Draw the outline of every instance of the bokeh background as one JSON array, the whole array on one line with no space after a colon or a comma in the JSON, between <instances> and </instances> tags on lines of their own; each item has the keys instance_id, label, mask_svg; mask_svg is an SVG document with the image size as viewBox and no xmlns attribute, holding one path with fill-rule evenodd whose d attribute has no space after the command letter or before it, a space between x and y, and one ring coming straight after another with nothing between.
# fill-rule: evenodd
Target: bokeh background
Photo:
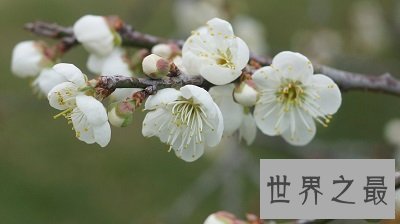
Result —
<instances>
[{"instance_id":1,"label":"bokeh background","mask_svg":"<svg viewBox=\"0 0 400 224\"><path fill-rule=\"evenodd\" d=\"M0 223L59 223L201 223L209 214L219 210L228 210L242 217L247 212L258 213L259 202L258 183L258 158L394 158L394 149L383 139L384 125L393 118L400 118L400 102L397 97L363 92L343 93L343 105L328 129L319 127L315 140L306 147L291 147L278 138L272 138L259 134L255 143L249 147L228 142L217 149L207 151L205 156L193 163L186 163L180 160L155 138L147 139L142 137L140 128L143 114L138 111L133 125L123 129L112 128L112 143L105 149L76 140L70 126L62 119L53 120L52 116L57 112L49 107L46 99L38 99L30 87L30 80L21 80L10 73L10 59L13 46L20 41L38 38L22 29L24 23L37 20L51 21L64 25L71 25L84 14L118 15L141 31L168 37L184 37L189 34L191 21L216 13L231 20L243 21L250 17L257 22L259 34L249 28L249 22L240 28L251 38L263 34L260 47L254 50L272 56L283 50L299 51L315 61L339 68L370 74L389 72L400 78L400 1L392 0L295 0L287 0L215 1L206 1L218 7L199 14L199 7L182 6L182 1L126 0L105 1L101 0L74 1L46 0L0 0L1 27L0 42ZM68 53L63 61L74 63L87 72L85 66L87 53L79 46ZM346 221L350 223L360 223L364 221Z\"/></svg>"}]
</instances>

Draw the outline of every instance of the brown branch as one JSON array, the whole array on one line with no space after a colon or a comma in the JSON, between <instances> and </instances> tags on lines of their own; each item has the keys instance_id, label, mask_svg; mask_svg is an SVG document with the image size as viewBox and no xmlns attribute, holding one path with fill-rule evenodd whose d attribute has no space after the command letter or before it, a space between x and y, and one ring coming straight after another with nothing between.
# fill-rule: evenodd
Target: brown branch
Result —
<instances>
[{"instance_id":1,"label":"brown branch","mask_svg":"<svg viewBox=\"0 0 400 224\"><path fill-rule=\"evenodd\" d=\"M337 69L322 65L315 65L315 73L320 73L328 76L334 80L343 91L356 90L360 90L384 93L393 95L400 96L400 81L387 73L378 76L374 75L368 75L350 72ZM25 25L25 28L35 34L55 39L62 39L58 47L63 53L67 51L71 48L79 44L75 38L71 27L65 27L52 23L37 21ZM155 45L161 43L168 43L172 42L180 46L184 45L182 40L167 39L139 32L132 28L132 27L121 22L123 24L118 29L122 39L122 45L149 49ZM257 63L261 66L269 65L271 61L270 59L252 54L251 57L252 61ZM130 82L131 86L128 87L142 87L143 85L136 86L137 82Z\"/></svg>"}]
</instances>

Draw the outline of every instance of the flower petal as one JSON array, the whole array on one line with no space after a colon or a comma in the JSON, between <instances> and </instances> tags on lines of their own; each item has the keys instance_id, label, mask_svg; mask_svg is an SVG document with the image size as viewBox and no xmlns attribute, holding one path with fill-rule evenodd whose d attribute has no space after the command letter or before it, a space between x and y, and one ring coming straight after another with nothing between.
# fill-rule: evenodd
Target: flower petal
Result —
<instances>
[{"instance_id":1,"label":"flower petal","mask_svg":"<svg viewBox=\"0 0 400 224\"><path fill-rule=\"evenodd\" d=\"M282 132L282 137L289 143L296 146L303 146L309 143L314 137L316 133L316 128L315 123L311 116L300 109L297 108L290 112L290 123L289 128Z\"/></svg>"},{"instance_id":2,"label":"flower petal","mask_svg":"<svg viewBox=\"0 0 400 224\"><path fill-rule=\"evenodd\" d=\"M243 106L236 103L233 99L233 95L234 84L230 84L222 86L215 86L210 88L209 92L221 111L223 117L224 123L224 134L228 135L232 135L235 131L239 129L243 119Z\"/></svg>"},{"instance_id":3,"label":"flower petal","mask_svg":"<svg viewBox=\"0 0 400 224\"><path fill-rule=\"evenodd\" d=\"M261 104L259 103L255 105L254 116L257 126L264 134L272 136L279 135L287 129L289 125L288 119L289 113L285 112L284 108L281 104L277 103Z\"/></svg>"},{"instance_id":4,"label":"flower petal","mask_svg":"<svg viewBox=\"0 0 400 224\"><path fill-rule=\"evenodd\" d=\"M178 99L181 94L178 90L171 88L166 88L160 90L154 95L149 96L145 103L145 110L150 110L155 109L159 107L167 105L169 103L174 101Z\"/></svg>"},{"instance_id":5,"label":"flower petal","mask_svg":"<svg viewBox=\"0 0 400 224\"><path fill-rule=\"evenodd\" d=\"M194 85L186 85L182 87L181 86L180 91L182 95L185 99L193 99L194 104L200 104L205 111L209 116L214 117L216 113L214 102L212 98L208 92L202 88Z\"/></svg>"},{"instance_id":6,"label":"flower petal","mask_svg":"<svg viewBox=\"0 0 400 224\"><path fill-rule=\"evenodd\" d=\"M168 111L167 111L163 108L158 108L156 109L148 112L146 115L142 124L142 133L144 137L150 137L154 136L159 135L160 131L163 131L160 128L161 125L166 125L163 123L168 122L170 122L171 117Z\"/></svg>"},{"instance_id":7,"label":"flower petal","mask_svg":"<svg viewBox=\"0 0 400 224\"><path fill-rule=\"evenodd\" d=\"M193 139L190 144L189 144L187 148L184 148L180 150L175 150L175 147L173 146L176 156L181 159L187 162L192 162L196 160L202 156L204 152L204 144L202 143L195 143L195 141Z\"/></svg>"},{"instance_id":8,"label":"flower petal","mask_svg":"<svg viewBox=\"0 0 400 224\"><path fill-rule=\"evenodd\" d=\"M114 38L113 34L104 17L91 15L87 15L82 17L74 24L73 29L74 33L78 40L84 47L88 52L103 56L110 54L114 46Z\"/></svg>"},{"instance_id":9,"label":"flower petal","mask_svg":"<svg viewBox=\"0 0 400 224\"><path fill-rule=\"evenodd\" d=\"M205 129L208 131L205 131L206 135L206 142L209 147L213 147L219 144L221 140L224 129L224 122L222 114L217 105L214 103L215 108L216 112L217 112L215 117L209 118L209 120L210 124L215 128L211 129L208 127Z\"/></svg>"},{"instance_id":10,"label":"flower petal","mask_svg":"<svg viewBox=\"0 0 400 224\"><path fill-rule=\"evenodd\" d=\"M296 80L306 83L313 74L313 67L310 61L306 57L301 54L289 51L285 51L280 53L274 57L272 62L272 66L280 71L280 72L284 77L289 79Z\"/></svg>"},{"instance_id":11,"label":"flower petal","mask_svg":"<svg viewBox=\"0 0 400 224\"><path fill-rule=\"evenodd\" d=\"M257 70L252 76L255 85L256 85L257 89L261 91L266 90L276 91L280 86L281 85L280 78L281 80L281 75L278 70L270 66L266 66Z\"/></svg>"},{"instance_id":12,"label":"flower petal","mask_svg":"<svg viewBox=\"0 0 400 224\"><path fill-rule=\"evenodd\" d=\"M239 139L243 139L242 138L246 141L247 146L253 143L256 137L257 133L257 128L256 123L252 114L250 113L248 113L244 115L244 118L240 127L239 132Z\"/></svg>"},{"instance_id":13,"label":"flower petal","mask_svg":"<svg viewBox=\"0 0 400 224\"><path fill-rule=\"evenodd\" d=\"M233 81L238 78L241 74L241 70L235 70L215 64L211 64L213 65L204 65L200 70L200 74L208 81L214 84L215 85L224 85L229 83Z\"/></svg>"},{"instance_id":14,"label":"flower petal","mask_svg":"<svg viewBox=\"0 0 400 224\"><path fill-rule=\"evenodd\" d=\"M321 110L323 114L327 115L328 114L332 114L336 113L339 108L341 104L342 99L341 97L341 93L338 87L334 81L325 75L317 74L318 75L314 75L310 81L311 88L312 88L316 89L316 93L320 96L314 99L317 105L319 105Z\"/></svg>"},{"instance_id":15,"label":"flower petal","mask_svg":"<svg viewBox=\"0 0 400 224\"><path fill-rule=\"evenodd\" d=\"M90 54L87 61L86 65L89 71L94 73L98 74L102 73L102 69L103 65L107 58L107 57L96 55L98 54Z\"/></svg>"},{"instance_id":16,"label":"flower petal","mask_svg":"<svg viewBox=\"0 0 400 224\"><path fill-rule=\"evenodd\" d=\"M53 66L53 70L59 74L63 76L69 81L75 84L80 87L84 86L86 84L86 80L85 76L81 71L81 70L74 65L72 64L64 63L60 63Z\"/></svg>"},{"instance_id":17,"label":"flower petal","mask_svg":"<svg viewBox=\"0 0 400 224\"><path fill-rule=\"evenodd\" d=\"M105 147L110 142L111 136L111 131L110 124L107 122L106 122L101 125L97 126L93 126L93 132L95 141L102 147Z\"/></svg>"},{"instance_id":18,"label":"flower petal","mask_svg":"<svg viewBox=\"0 0 400 224\"><path fill-rule=\"evenodd\" d=\"M87 117L80 109L76 107L73 111L71 115L71 119L76 135L76 136L79 140L83 141L88 144L93 144L95 141L92 125L88 122Z\"/></svg>"},{"instance_id":19,"label":"flower petal","mask_svg":"<svg viewBox=\"0 0 400 224\"><path fill-rule=\"evenodd\" d=\"M237 46L237 52L236 56L237 56L235 65L240 68L244 68L247 64L249 61L250 54L249 49L247 45L241 38L237 37L236 36Z\"/></svg>"},{"instance_id":20,"label":"flower petal","mask_svg":"<svg viewBox=\"0 0 400 224\"><path fill-rule=\"evenodd\" d=\"M81 95L80 95L76 97L76 104L77 106L87 118L88 122L92 125L94 126L101 125L109 120L108 119L107 113L102 103L91 96Z\"/></svg>"},{"instance_id":21,"label":"flower petal","mask_svg":"<svg viewBox=\"0 0 400 224\"><path fill-rule=\"evenodd\" d=\"M75 98L80 92L79 93L78 88L74 83L68 82L64 82L62 83L57 85L50 90L48 94L49 105L58 110L63 110L74 107L76 106Z\"/></svg>"},{"instance_id":22,"label":"flower petal","mask_svg":"<svg viewBox=\"0 0 400 224\"><path fill-rule=\"evenodd\" d=\"M52 88L61 83L64 82L68 81L64 76L60 75L52 69L44 69L39 73L41 74L37 77L33 83L33 85L39 87L40 90L43 94L47 95L50 91Z\"/></svg>"}]
</instances>

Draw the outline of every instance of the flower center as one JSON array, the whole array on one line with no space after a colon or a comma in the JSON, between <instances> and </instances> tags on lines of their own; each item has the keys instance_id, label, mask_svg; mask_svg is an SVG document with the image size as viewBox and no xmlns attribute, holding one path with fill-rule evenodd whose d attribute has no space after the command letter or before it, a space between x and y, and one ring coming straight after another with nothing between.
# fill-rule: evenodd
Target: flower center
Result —
<instances>
[{"instance_id":1,"label":"flower center","mask_svg":"<svg viewBox=\"0 0 400 224\"><path fill-rule=\"evenodd\" d=\"M232 61L232 54L229 48L224 52L219 49L217 50L218 54L216 61L216 62L218 65L232 69L235 69L235 65Z\"/></svg>"},{"instance_id":2,"label":"flower center","mask_svg":"<svg viewBox=\"0 0 400 224\"><path fill-rule=\"evenodd\" d=\"M182 150L184 148L188 148L190 144L199 144L203 142L203 131L206 126L213 130L212 126L207 120L208 118L205 112L199 104L194 103L192 99L188 100L186 99L182 99L172 103L172 113L173 117L172 122L174 124L171 130L168 138L167 143L172 147L180 135L180 138L181 143L178 150Z\"/></svg>"},{"instance_id":3,"label":"flower center","mask_svg":"<svg viewBox=\"0 0 400 224\"><path fill-rule=\"evenodd\" d=\"M300 81L296 81L288 80L288 81L281 85L276 94L278 99L285 104L299 104L303 102L304 100L305 95L303 87L301 82Z\"/></svg>"}]
</instances>

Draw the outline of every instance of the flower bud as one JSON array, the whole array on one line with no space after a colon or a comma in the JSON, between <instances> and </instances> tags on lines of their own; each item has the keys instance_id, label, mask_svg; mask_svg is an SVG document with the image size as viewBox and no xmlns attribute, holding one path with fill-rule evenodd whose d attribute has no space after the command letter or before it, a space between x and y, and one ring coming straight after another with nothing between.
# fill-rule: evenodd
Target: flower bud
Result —
<instances>
[{"instance_id":1,"label":"flower bud","mask_svg":"<svg viewBox=\"0 0 400 224\"><path fill-rule=\"evenodd\" d=\"M109 106L108 115L109 122L114 126L117 127L125 127L129 125L133 120L133 114L135 110L136 106L135 105L135 101L131 100L127 100L123 101L114 103Z\"/></svg>"},{"instance_id":2,"label":"flower bud","mask_svg":"<svg viewBox=\"0 0 400 224\"><path fill-rule=\"evenodd\" d=\"M242 82L234 89L234 91L233 95L236 102L244 106L253 106L255 105L258 98L258 94L257 90L252 86L254 86L252 80L246 80Z\"/></svg>"},{"instance_id":3,"label":"flower bud","mask_svg":"<svg viewBox=\"0 0 400 224\"><path fill-rule=\"evenodd\" d=\"M179 54L180 54L180 50L178 46L174 44L158 44L154 46L153 47L151 50L152 53L167 59L170 59Z\"/></svg>"},{"instance_id":4,"label":"flower bud","mask_svg":"<svg viewBox=\"0 0 400 224\"><path fill-rule=\"evenodd\" d=\"M221 211L215 213L210 215L205 221L204 224L233 224L242 223L232 214L227 212Z\"/></svg>"},{"instance_id":5,"label":"flower bud","mask_svg":"<svg viewBox=\"0 0 400 224\"><path fill-rule=\"evenodd\" d=\"M45 54L46 47L44 43L36 41L24 41L17 44L14 48L12 54L11 70L15 75L23 78L36 76L40 73L43 68L50 67L52 64L52 62Z\"/></svg>"},{"instance_id":6,"label":"flower bud","mask_svg":"<svg viewBox=\"0 0 400 224\"><path fill-rule=\"evenodd\" d=\"M154 54L150 54L149 56L145 57L142 63L143 71L147 76L153 79L159 79L165 76L169 73L171 65L171 63L166 59Z\"/></svg>"},{"instance_id":7,"label":"flower bud","mask_svg":"<svg viewBox=\"0 0 400 224\"><path fill-rule=\"evenodd\" d=\"M77 39L83 46L88 52L101 56L105 56L111 53L115 45L120 38L116 32L108 26L107 19L101 16L87 15L82 17L74 23L73 30L75 35Z\"/></svg>"}]
</instances>

